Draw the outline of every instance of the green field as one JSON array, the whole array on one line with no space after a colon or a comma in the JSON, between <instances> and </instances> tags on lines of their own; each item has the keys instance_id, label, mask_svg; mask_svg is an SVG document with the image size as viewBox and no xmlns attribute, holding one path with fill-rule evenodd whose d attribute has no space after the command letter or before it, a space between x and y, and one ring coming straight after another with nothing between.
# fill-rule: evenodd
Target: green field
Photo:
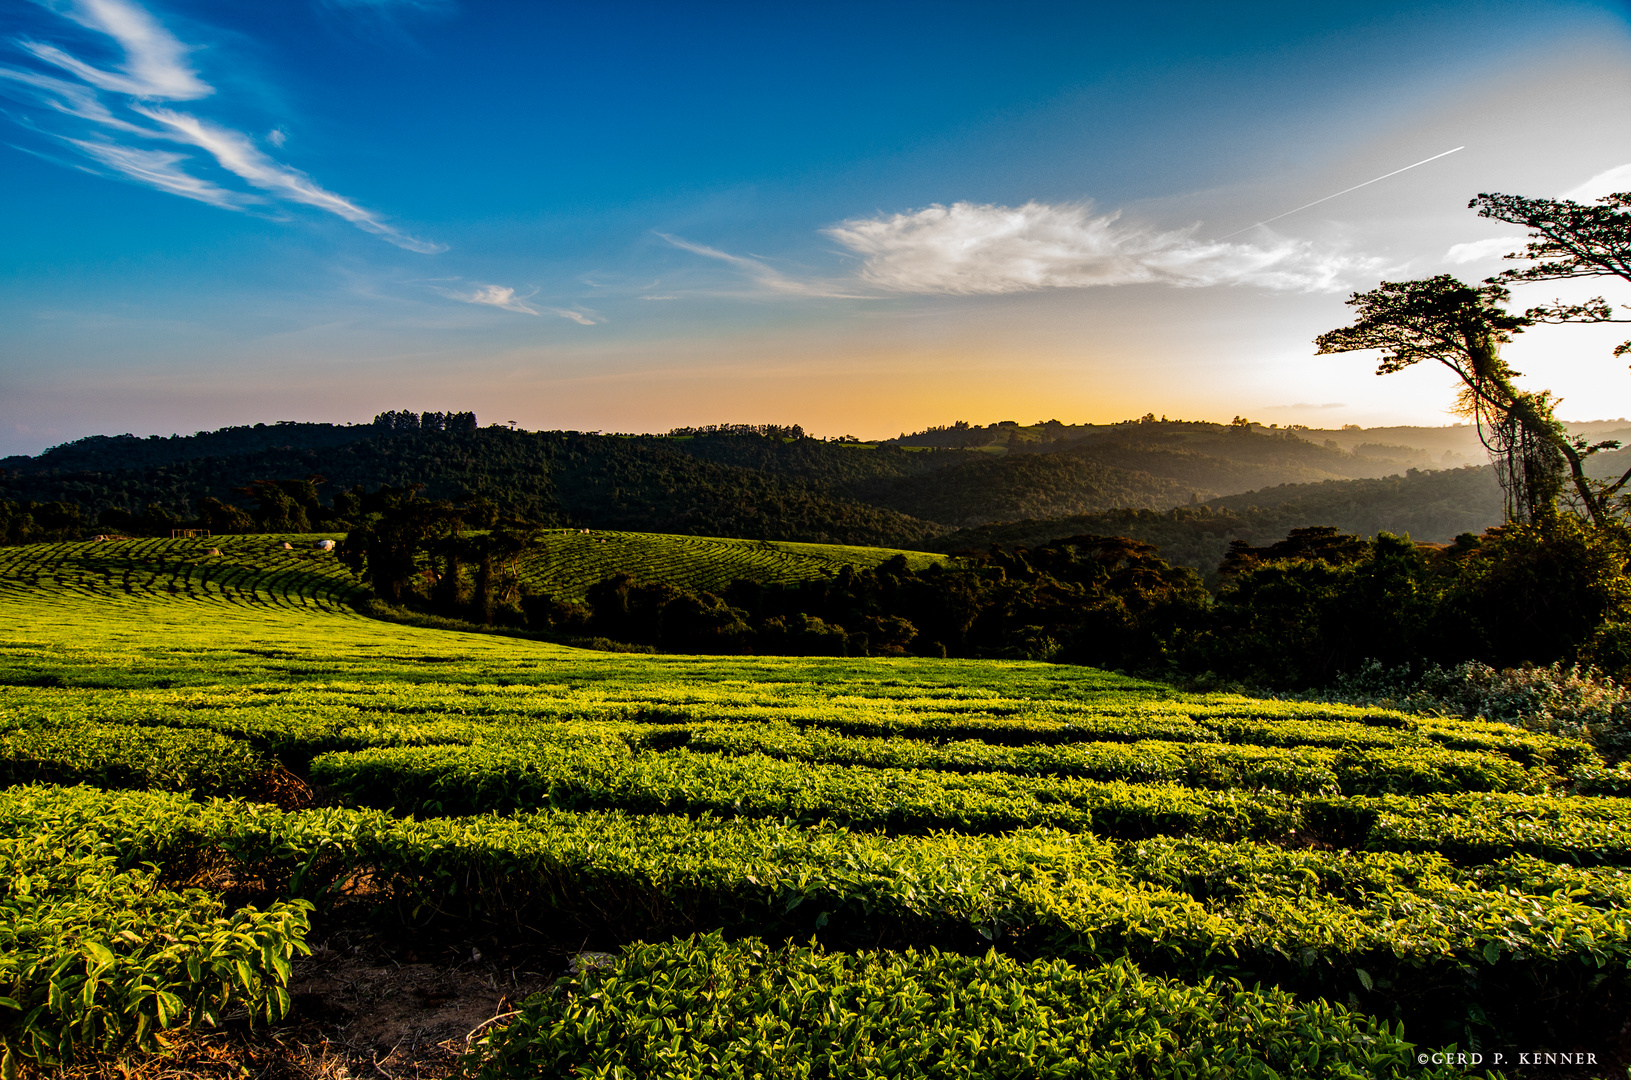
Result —
<instances>
[{"instance_id":1,"label":"green field","mask_svg":"<svg viewBox=\"0 0 1631 1080\"><path fill-rule=\"evenodd\" d=\"M695 591L721 592L737 578L768 584L791 583L836 573L846 564L865 570L902 555L914 571L948 560L943 556L904 550L782 541L763 541L596 530L551 530L542 536L542 552L528 555L520 573L526 583L564 600L581 600L592 584L623 571L640 580L666 582Z\"/></svg>"},{"instance_id":2,"label":"green field","mask_svg":"<svg viewBox=\"0 0 1631 1080\"><path fill-rule=\"evenodd\" d=\"M563 980L474 1044L484 1075L773 1076L925 1076L1458 1076L1481 1070L1418 1064L1419 1051L1551 1051L1615 1056L1631 977L1631 800L1580 794L1604 766L1591 746L1506 726L1348 707L1192 693L1092 669L1014 661L653 656L588 652L529 640L392 625L357 615L355 581L305 538L230 537L0 548L0 907L0 1035L14 1064L146 1046L163 1027L284 1021L309 941L364 922L401 947L461 932L529 951ZM815 546L573 533L551 581L607 548L608 563L714 545L745 564L792 574L839 555ZM667 565L702 585L708 551ZM584 952L612 954L567 976L567 961Z\"/></svg>"},{"instance_id":3,"label":"green field","mask_svg":"<svg viewBox=\"0 0 1631 1080\"><path fill-rule=\"evenodd\" d=\"M160 539L0 547L0 598L40 586L117 599L153 593L233 605L299 606L331 611L347 608L364 595L336 555L313 548L318 539L342 540L341 534L283 536L226 535L205 539ZM760 541L593 530L548 530L525 556L518 573L525 584L563 600L581 600L592 584L622 572L642 581L670 583L694 591L722 591L738 578L765 584L792 583L835 574L846 564L865 570L900 555L914 571L949 561L946 556L921 552L829 544Z\"/></svg>"}]
</instances>

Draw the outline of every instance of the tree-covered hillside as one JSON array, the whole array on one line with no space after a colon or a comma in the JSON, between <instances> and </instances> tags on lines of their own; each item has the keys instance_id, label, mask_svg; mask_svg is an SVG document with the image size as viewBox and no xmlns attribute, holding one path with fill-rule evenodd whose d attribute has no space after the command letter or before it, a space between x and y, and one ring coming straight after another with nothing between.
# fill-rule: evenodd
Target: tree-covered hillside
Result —
<instances>
[{"instance_id":1,"label":"tree-covered hillside","mask_svg":"<svg viewBox=\"0 0 1631 1080\"><path fill-rule=\"evenodd\" d=\"M1297 528L1333 526L1346 533L1370 537L1384 531L1426 542L1444 542L1464 533L1479 533L1503 520L1502 493L1491 468L1484 466L1432 472L1410 471L1403 476L1279 486L1162 511L1128 508L1047 520L1033 519L969 528L938 538L926 546L942 551L983 550L993 543L1008 547L1038 547L1053 539L1086 533L1125 536L1156 545L1171 563L1200 568L1211 582L1233 539L1259 545L1277 540Z\"/></svg>"},{"instance_id":2,"label":"tree-covered hillside","mask_svg":"<svg viewBox=\"0 0 1631 1080\"><path fill-rule=\"evenodd\" d=\"M1352 489L1342 483L1398 470L1397 462L1419 450L1356 442L1358 452L1304 437L1308 432L1154 420L1071 430L1050 441L1014 437L1007 446L962 449L830 441L736 428L656 437L478 428L470 413L384 413L371 425L278 423L170 438L92 437L28 458L9 458L0 472L0 498L17 505L20 522L29 503L75 505L86 528L144 531L131 515L146 515L153 531L199 515L206 498L266 517L254 484L321 477L315 496L327 507L342 490L421 486L427 499L482 495L508 513L544 524L718 536L902 546L922 545L954 529L988 527L987 532L947 541L961 547L991 535L1032 541L1095 530L1088 517L1119 521L1137 509L1183 527L1141 525L1134 535L1157 542L1177 561L1208 567L1232 538L1266 539L1261 529L1167 513L1173 508L1252 491L1249 502L1217 501L1213 509L1245 515L1247 506L1303 500L1293 511L1263 516L1263 528L1324 523L1368 535L1382 528L1437 539L1492 524L1486 506L1494 485L1366 480ZM275 514L277 528L299 527ZM1286 488L1330 482L1337 487Z\"/></svg>"}]
</instances>

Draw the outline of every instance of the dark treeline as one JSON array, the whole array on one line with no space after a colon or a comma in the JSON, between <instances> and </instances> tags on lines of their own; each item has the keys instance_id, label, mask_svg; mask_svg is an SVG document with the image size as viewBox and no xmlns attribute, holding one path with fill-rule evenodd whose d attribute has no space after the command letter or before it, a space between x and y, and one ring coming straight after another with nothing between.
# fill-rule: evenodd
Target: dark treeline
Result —
<instances>
[{"instance_id":1,"label":"dark treeline","mask_svg":"<svg viewBox=\"0 0 1631 1080\"><path fill-rule=\"evenodd\" d=\"M500 521L495 505L479 499L460 504L414 499L414 492L385 490L363 498L357 509L368 518L342 545L342 554L385 602L446 617L678 652L1039 659L1285 689L1319 687L1371 663L1416 669L1476 660L1499 667L1557 662L1586 663L1620 675L1631 666L1631 533L1559 515L1540 523L1509 525L1442 545L1420 544L1385 533L1371 540L1326 527L1297 529L1284 539L1261 547L1235 540L1220 571L1222 583L1210 594L1194 569L1172 565L1147 543L1121 537L1078 535L1027 549L993 549L954 566L912 571L902 556L878 566L781 586L738 581L717 595L619 574L598 582L578 604L528 589L516 571L536 535L520 520Z\"/></svg>"},{"instance_id":2,"label":"dark treeline","mask_svg":"<svg viewBox=\"0 0 1631 1080\"><path fill-rule=\"evenodd\" d=\"M87 524L81 516L77 505L64 502L18 502L0 501L0 543L16 544L69 541L82 539L87 530Z\"/></svg>"},{"instance_id":3,"label":"dark treeline","mask_svg":"<svg viewBox=\"0 0 1631 1080\"><path fill-rule=\"evenodd\" d=\"M616 577L594 587L581 607L524 597L518 606L528 625L678 651L1029 658L1281 689L1318 688L1371 662L1414 670L1475 660L1498 667L1578 661L1619 675L1631 668L1631 592L1627 537L1563 519L1544 525L1511 525L1447 545L1421 545L1386 534L1372 540L1320 528L1298 530L1285 540L1259 548L1236 542L1215 595L1209 595L1192 569L1169 565L1151 546L1123 538L1080 536L1017 552L996 551L967 569L910 571L899 559L874 569L782 587L737 582L720 597Z\"/></svg>"}]
</instances>

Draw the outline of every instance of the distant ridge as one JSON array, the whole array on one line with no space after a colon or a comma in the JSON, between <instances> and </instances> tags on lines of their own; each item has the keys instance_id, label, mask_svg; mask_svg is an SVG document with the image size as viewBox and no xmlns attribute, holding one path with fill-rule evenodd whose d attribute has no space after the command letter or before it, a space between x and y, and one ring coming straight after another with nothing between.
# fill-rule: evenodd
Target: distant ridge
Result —
<instances>
[{"instance_id":1,"label":"distant ridge","mask_svg":"<svg viewBox=\"0 0 1631 1080\"><path fill-rule=\"evenodd\" d=\"M1385 529L1437 541L1499 521L1500 496L1486 470L1473 480L1442 464L1477 434L1469 428L1307 429L1144 419L1115 425L992 425L1003 442L957 448L912 445L910 436L877 444L809 438L798 425L711 425L683 428L668 436L524 431L498 425L477 427L473 413L383 412L371 425L276 422L173 437L95 436L0 463L0 499L75 504L89 524L108 511L140 515L150 506L184 517L206 496L250 510L255 500L243 489L259 480L322 478L318 496L326 503L341 489L420 485L429 499L481 494L512 512L547 524L656 532L950 550L999 543L1030 544L1084 532L1117 532L1158 543L1176 560L1209 569L1234 538L1266 543L1303 524L1324 524L1366 534ZM1631 450L1597 458L1595 472L1631 467ZM967 427L928 433L938 439L970 439ZM1616 422L1601 422L1592 437L1617 436Z\"/></svg>"}]
</instances>

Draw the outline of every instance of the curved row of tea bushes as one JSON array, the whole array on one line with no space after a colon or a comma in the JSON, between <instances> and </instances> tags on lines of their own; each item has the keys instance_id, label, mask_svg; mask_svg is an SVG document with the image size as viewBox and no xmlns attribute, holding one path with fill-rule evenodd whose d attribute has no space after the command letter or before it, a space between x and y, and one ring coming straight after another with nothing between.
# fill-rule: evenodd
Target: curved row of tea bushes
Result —
<instances>
[{"instance_id":1,"label":"curved row of tea bushes","mask_svg":"<svg viewBox=\"0 0 1631 1080\"><path fill-rule=\"evenodd\" d=\"M811 764L753 755L726 757L679 752L632 754L625 746L539 744L392 748L321 756L312 762L311 778L352 803L408 814L465 814L542 808L783 818L909 833L943 829L980 833L1047 824L1126 838L1175 833L1217 838L1281 836L1295 824L1290 797L1268 793L1257 796L1163 784L1141 785L1068 778L953 773Z\"/></svg>"},{"instance_id":2,"label":"curved row of tea bushes","mask_svg":"<svg viewBox=\"0 0 1631 1080\"><path fill-rule=\"evenodd\" d=\"M299 900L277 901L263 911L249 906L227 914L220 899L201 890L163 888L153 873L124 863L97 823L61 821L39 821L25 834L8 829L0 839L0 1075L15 1076L24 1064L50 1064L73 1060L78 1050L156 1049L156 1033L167 1028L216 1024L229 1013L246 1012L251 1021L280 1019L289 1009L288 983L292 956L305 952L310 904ZM21 788L12 790L50 802L49 789Z\"/></svg>"},{"instance_id":3,"label":"curved row of tea bushes","mask_svg":"<svg viewBox=\"0 0 1631 1080\"><path fill-rule=\"evenodd\" d=\"M1631 799L1615 797L1546 797L1491 793L1467 793L1410 798L1394 796L1345 799L1311 799L1303 805L1303 826L1332 844L1373 850L1434 852L1460 863L1490 862L1516 853L1584 865L1631 865Z\"/></svg>"},{"instance_id":4,"label":"curved row of tea bushes","mask_svg":"<svg viewBox=\"0 0 1631 1080\"><path fill-rule=\"evenodd\" d=\"M1057 826L1121 838L1182 834L1214 839L1294 839L1298 833L1329 844L1377 850L1441 851L1461 862L1489 861L1519 852L1591 865L1631 863L1631 799L1480 792L1350 798L1208 790L1171 783L1134 784L1059 777L828 765L749 754L633 753L612 740L592 744L550 743L391 748L322 756L313 762L312 778L355 803L405 813L450 815L543 808L786 818L908 833L944 829L985 833L1029 826ZM1367 772L1364 758L1334 759L1384 787L1421 771L1436 779L1435 761L1401 752Z\"/></svg>"},{"instance_id":5,"label":"curved row of tea bushes","mask_svg":"<svg viewBox=\"0 0 1631 1080\"><path fill-rule=\"evenodd\" d=\"M767 1077L807 1080L825 1077L889 1077L898 1080L1036 1080L1045 1076L1103 1080L1246 1076L1364 1080L1465 1076L1463 1071L1414 1065L1414 1047L1387 1024L1320 1001L1301 1004L1285 993L1210 980L1194 986L1144 975L1125 961L1084 969L1059 960L1017 961L994 953L973 957L930 951L834 953L815 947L771 947L752 939L729 943L710 935L630 948L612 964L587 969L526 1003L517 1019L481 1039L466 1067L477 1080L530 1080L543 1076L636 1076L648 1080Z\"/></svg>"},{"instance_id":6,"label":"curved row of tea bushes","mask_svg":"<svg viewBox=\"0 0 1631 1080\"><path fill-rule=\"evenodd\" d=\"M903 739L860 738L786 725L719 724L691 728L683 747L692 753L754 754L813 763L958 772L1005 772L1023 775L1052 775L1137 783L1172 782L1206 789L1271 789L1288 792L1362 795L1471 791L1541 793L1562 782L1553 770L1525 767L1505 755L1427 747L1398 747L1385 750L1164 741L1092 742L1011 747L969 740L940 743Z\"/></svg>"},{"instance_id":7,"label":"curved row of tea bushes","mask_svg":"<svg viewBox=\"0 0 1631 1080\"><path fill-rule=\"evenodd\" d=\"M246 794L256 789L258 780L277 765L239 739L200 729L147 728L121 724L74 724L57 726L23 727L0 731L0 784L8 785L33 782L88 783L107 788L152 788L204 794Z\"/></svg>"}]
</instances>

